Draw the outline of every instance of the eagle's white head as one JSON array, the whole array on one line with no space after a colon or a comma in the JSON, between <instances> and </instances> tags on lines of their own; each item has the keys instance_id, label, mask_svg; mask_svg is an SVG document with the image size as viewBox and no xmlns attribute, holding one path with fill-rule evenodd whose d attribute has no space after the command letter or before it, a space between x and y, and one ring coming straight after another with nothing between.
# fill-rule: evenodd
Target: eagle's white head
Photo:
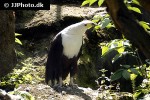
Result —
<instances>
[{"instance_id":1,"label":"eagle's white head","mask_svg":"<svg viewBox=\"0 0 150 100\"><path fill-rule=\"evenodd\" d=\"M78 23L80 24L80 25L85 27L86 29L90 28L95 25L95 23L89 20L84 20Z\"/></svg>"},{"instance_id":2,"label":"eagle's white head","mask_svg":"<svg viewBox=\"0 0 150 100\"><path fill-rule=\"evenodd\" d=\"M70 34L76 35L80 35L78 34L82 35L86 32L85 31L95 25L95 23L89 20L83 20L83 21L73 24L69 26L60 32L67 34L69 34L72 35Z\"/></svg>"}]
</instances>

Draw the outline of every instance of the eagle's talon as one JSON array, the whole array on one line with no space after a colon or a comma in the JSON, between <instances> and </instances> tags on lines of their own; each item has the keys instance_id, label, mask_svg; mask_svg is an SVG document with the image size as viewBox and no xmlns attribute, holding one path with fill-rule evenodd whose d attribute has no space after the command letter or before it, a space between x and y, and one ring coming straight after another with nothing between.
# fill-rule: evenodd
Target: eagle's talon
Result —
<instances>
[{"instance_id":1,"label":"eagle's talon","mask_svg":"<svg viewBox=\"0 0 150 100\"><path fill-rule=\"evenodd\" d=\"M77 89L78 87L78 85L76 84L70 84L69 86L73 89Z\"/></svg>"},{"instance_id":2,"label":"eagle's talon","mask_svg":"<svg viewBox=\"0 0 150 100\"><path fill-rule=\"evenodd\" d=\"M59 92L61 92L63 88L60 84L57 84L53 86L53 89Z\"/></svg>"}]
</instances>

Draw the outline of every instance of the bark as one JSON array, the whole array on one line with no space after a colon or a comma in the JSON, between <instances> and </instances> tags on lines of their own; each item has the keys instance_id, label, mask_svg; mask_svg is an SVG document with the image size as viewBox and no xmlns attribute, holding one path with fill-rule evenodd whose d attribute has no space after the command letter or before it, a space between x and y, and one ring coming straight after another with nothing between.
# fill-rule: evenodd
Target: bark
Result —
<instances>
[{"instance_id":1,"label":"bark","mask_svg":"<svg viewBox=\"0 0 150 100\"><path fill-rule=\"evenodd\" d=\"M129 40L137 47L142 51L146 58L150 59L150 44L149 46L150 40L150 35L145 31L143 27L139 25L139 24L134 17L127 8L123 1L125 0L106 0L106 3L108 10L109 13L112 18L117 29L123 33L125 37Z\"/></svg>"},{"instance_id":2,"label":"bark","mask_svg":"<svg viewBox=\"0 0 150 100\"><path fill-rule=\"evenodd\" d=\"M15 42L15 34L14 36L15 28L15 22L14 15L13 11L1 10L0 11L0 16L1 14L0 23L0 78L5 75L12 70L15 65L16 61L16 57L14 48Z\"/></svg>"}]
</instances>

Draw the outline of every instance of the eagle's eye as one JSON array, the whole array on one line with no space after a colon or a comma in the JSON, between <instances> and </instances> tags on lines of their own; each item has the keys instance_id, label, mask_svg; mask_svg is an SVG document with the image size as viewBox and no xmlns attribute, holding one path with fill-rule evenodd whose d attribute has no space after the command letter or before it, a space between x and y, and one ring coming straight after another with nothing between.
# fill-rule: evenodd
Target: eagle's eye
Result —
<instances>
[{"instance_id":1,"label":"eagle's eye","mask_svg":"<svg viewBox=\"0 0 150 100\"><path fill-rule=\"evenodd\" d=\"M84 24L84 26L87 26L87 24Z\"/></svg>"}]
</instances>

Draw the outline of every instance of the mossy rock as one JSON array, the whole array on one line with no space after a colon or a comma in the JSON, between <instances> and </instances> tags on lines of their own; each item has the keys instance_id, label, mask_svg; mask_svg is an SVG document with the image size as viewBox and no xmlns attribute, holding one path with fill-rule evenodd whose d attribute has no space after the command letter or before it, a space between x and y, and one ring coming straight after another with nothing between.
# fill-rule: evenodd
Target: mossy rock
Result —
<instances>
[{"instance_id":1,"label":"mossy rock","mask_svg":"<svg viewBox=\"0 0 150 100\"><path fill-rule=\"evenodd\" d=\"M82 54L79 60L78 67L78 69L77 80L76 80L78 85L81 86L85 87L89 87L95 89L97 88L97 85L95 81L99 76L99 67L101 64L100 60L101 54L101 48L96 44L91 44L88 39L85 39L85 43L82 48Z\"/></svg>"}]
</instances>

